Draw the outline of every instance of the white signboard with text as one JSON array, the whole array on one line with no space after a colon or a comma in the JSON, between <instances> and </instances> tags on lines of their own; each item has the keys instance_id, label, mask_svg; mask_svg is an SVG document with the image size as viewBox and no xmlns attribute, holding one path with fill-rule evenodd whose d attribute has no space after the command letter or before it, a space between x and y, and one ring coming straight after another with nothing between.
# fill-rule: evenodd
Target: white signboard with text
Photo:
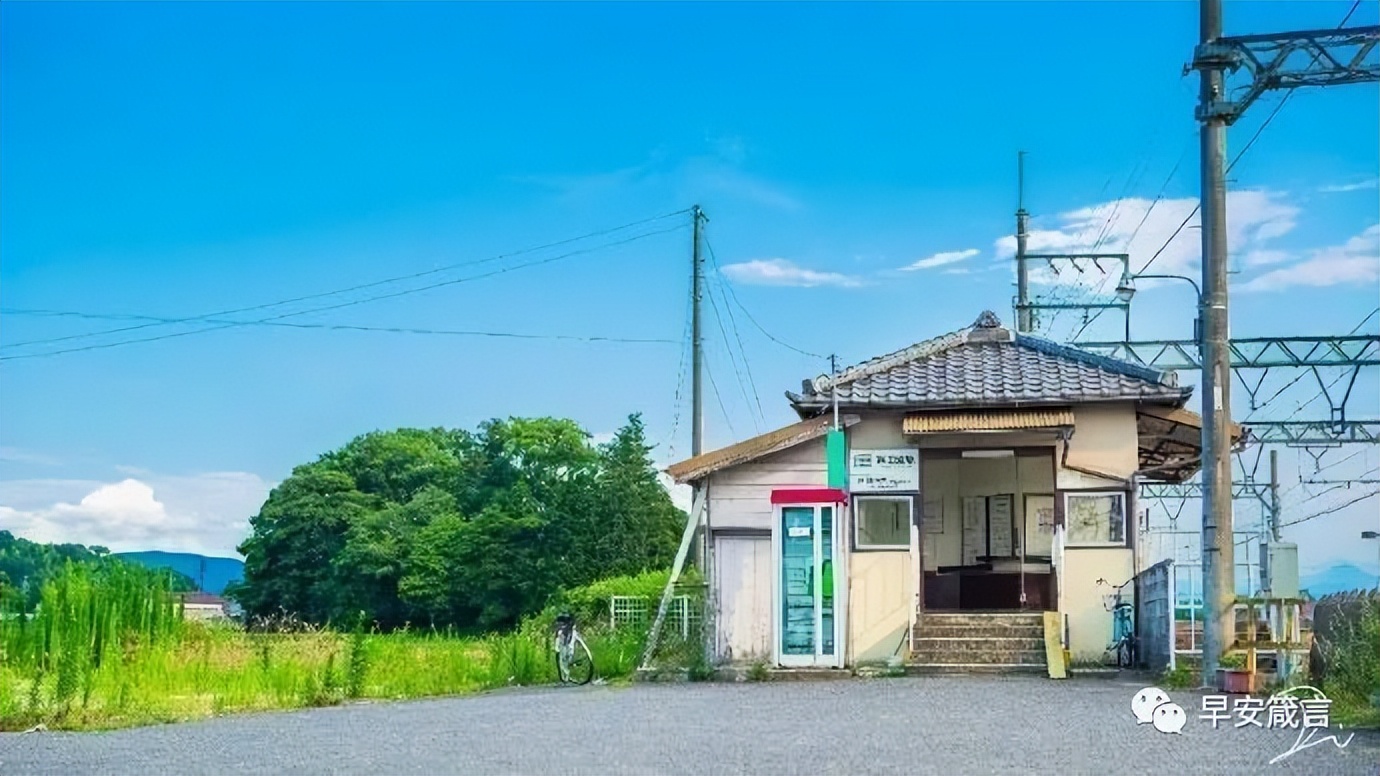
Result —
<instances>
[{"instance_id":1,"label":"white signboard with text","mask_svg":"<svg viewBox=\"0 0 1380 776\"><path fill-rule=\"evenodd\" d=\"M849 490L853 493L907 493L920 491L919 449L911 448L874 450L856 449L849 452Z\"/></svg>"}]
</instances>

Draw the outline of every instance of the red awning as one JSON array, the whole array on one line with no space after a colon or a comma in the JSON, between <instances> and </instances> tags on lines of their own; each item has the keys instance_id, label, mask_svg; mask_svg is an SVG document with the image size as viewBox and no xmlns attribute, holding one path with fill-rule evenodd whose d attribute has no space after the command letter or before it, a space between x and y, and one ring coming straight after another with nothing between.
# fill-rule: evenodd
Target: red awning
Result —
<instances>
[{"instance_id":1,"label":"red awning","mask_svg":"<svg viewBox=\"0 0 1380 776\"><path fill-rule=\"evenodd\" d=\"M842 489L836 488L801 488L773 490L771 494L771 504L840 504L847 503L847 495Z\"/></svg>"}]
</instances>

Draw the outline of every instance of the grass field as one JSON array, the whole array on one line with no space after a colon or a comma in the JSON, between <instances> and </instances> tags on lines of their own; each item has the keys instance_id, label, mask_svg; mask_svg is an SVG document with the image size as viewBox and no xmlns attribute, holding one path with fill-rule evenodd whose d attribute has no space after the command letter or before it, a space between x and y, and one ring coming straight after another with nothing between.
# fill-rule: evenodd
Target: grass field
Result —
<instances>
[{"instance_id":1,"label":"grass field","mask_svg":"<svg viewBox=\"0 0 1380 776\"><path fill-rule=\"evenodd\" d=\"M330 705L353 699L400 699L459 694L506 686L555 682L554 652L546 631L534 623L513 633L480 637L403 630L385 634L295 627L286 632L248 632L236 625L185 621L165 583L132 570L99 576L74 568L46 587L39 612L0 612L0 730L18 730L41 724L53 729L99 729L201 718L224 713ZM611 680L631 675L642 640L641 632L597 632L585 633L600 679Z\"/></svg>"}]
</instances>

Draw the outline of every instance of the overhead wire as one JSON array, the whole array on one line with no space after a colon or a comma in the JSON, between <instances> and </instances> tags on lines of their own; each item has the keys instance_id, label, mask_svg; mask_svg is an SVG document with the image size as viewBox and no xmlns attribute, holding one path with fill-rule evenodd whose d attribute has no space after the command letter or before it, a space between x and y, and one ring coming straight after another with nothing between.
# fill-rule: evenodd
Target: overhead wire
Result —
<instances>
[{"instance_id":1,"label":"overhead wire","mask_svg":"<svg viewBox=\"0 0 1380 776\"><path fill-rule=\"evenodd\" d=\"M210 327L149 337L27 354L0 356L0 362L33 358L50 357L70 353L89 351L195 335L242 326L263 324L287 318L339 309L412 294L492 277L520 269L547 264L575 256L589 253L684 229L683 225L640 234L632 237L593 247L580 249L533 261L509 266L477 275L438 282L419 287L363 298L326 306L291 312L256 320L227 323Z\"/></svg>"},{"instance_id":2,"label":"overhead wire","mask_svg":"<svg viewBox=\"0 0 1380 776\"><path fill-rule=\"evenodd\" d=\"M787 349L808 357L827 360L828 356L804 350L785 342L765 329L738 298L731 283L725 283L724 285L733 301L758 331L771 341ZM705 238L705 243L714 266L718 269L718 264L711 243Z\"/></svg>"},{"instance_id":3,"label":"overhead wire","mask_svg":"<svg viewBox=\"0 0 1380 776\"><path fill-rule=\"evenodd\" d=\"M1288 90L1248 141L1225 168L1225 172L1229 173L1252 147L1272 121L1280 112L1295 91ZM1135 274L1141 274L1150 266L1187 225L1192 218L1199 212L1201 203L1197 203L1189 214L1170 236L1156 253ZM1360 0L1356 0L1346 15L1336 27L1344 27L1360 5ZM1310 64L1316 63L1319 54L1314 54Z\"/></svg>"},{"instance_id":4,"label":"overhead wire","mask_svg":"<svg viewBox=\"0 0 1380 776\"><path fill-rule=\"evenodd\" d=\"M1163 199L1165 194L1178 172L1192 145L1192 141L1198 132L1195 130L1190 133L1179 155L1154 198L1126 242L1125 251L1129 253L1134 241L1154 210ZM1101 316L1105 308L1096 311L1068 341L1074 342ZM1106 281L1104 277L1104 286Z\"/></svg>"},{"instance_id":5,"label":"overhead wire","mask_svg":"<svg viewBox=\"0 0 1380 776\"><path fill-rule=\"evenodd\" d=\"M386 278L335 290L304 295L272 302L230 309L194 316L141 325L6 344L0 347L9 348L51 343L132 331L173 322L194 322L209 318L244 313L357 291L403 281L415 279L467 267L494 262L615 233L689 212L689 208L592 232L578 236L475 260L455 263L419 272Z\"/></svg>"},{"instance_id":6,"label":"overhead wire","mask_svg":"<svg viewBox=\"0 0 1380 776\"><path fill-rule=\"evenodd\" d=\"M747 384L741 371L725 326L723 320L723 316L713 290L713 282L708 284L708 299L728 357L754 427L760 432L761 426L758 416L752 413L753 403L748 394Z\"/></svg>"},{"instance_id":7,"label":"overhead wire","mask_svg":"<svg viewBox=\"0 0 1380 776\"><path fill-rule=\"evenodd\" d=\"M1380 490L1374 490L1351 499L1347 501L1294 520L1283 522L1280 524L1280 528L1296 525L1320 517L1338 512L1348 507L1376 496L1380 494Z\"/></svg>"},{"instance_id":8,"label":"overhead wire","mask_svg":"<svg viewBox=\"0 0 1380 776\"><path fill-rule=\"evenodd\" d=\"M723 301L723 310L728 313L729 327L734 335L752 393L758 417L764 425L767 421L761 404L760 394L751 367L751 362L747 355L744 343L728 296L727 283L711 247L708 251L714 271L709 287L711 300L713 304L713 293L716 288ZM714 304L716 318L721 317L721 311L717 304Z\"/></svg>"},{"instance_id":9,"label":"overhead wire","mask_svg":"<svg viewBox=\"0 0 1380 776\"><path fill-rule=\"evenodd\" d=\"M660 344L677 344L677 340L662 338L636 338L609 336L590 336L563 334L543 334L470 330L439 329L422 327L378 326L332 323L302 323L275 321L241 321L216 318L205 318L206 322L234 325L252 325L313 330L327 330L435 335L472 336L521 339ZM34 314L104 320L143 320L161 322L177 322L181 319L142 315L110 314L96 314L66 311L3 311L7 314Z\"/></svg>"},{"instance_id":10,"label":"overhead wire","mask_svg":"<svg viewBox=\"0 0 1380 776\"><path fill-rule=\"evenodd\" d=\"M713 392L726 424L728 426L730 433L736 436L736 431L734 427L721 394L714 379L712 369L707 358L703 364Z\"/></svg>"}]
</instances>

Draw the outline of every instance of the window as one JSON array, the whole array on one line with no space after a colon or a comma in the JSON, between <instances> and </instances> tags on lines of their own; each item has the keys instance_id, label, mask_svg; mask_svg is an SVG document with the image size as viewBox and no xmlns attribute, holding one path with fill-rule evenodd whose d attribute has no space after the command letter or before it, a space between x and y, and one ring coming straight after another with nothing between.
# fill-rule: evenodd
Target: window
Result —
<instances>
[{"instance_id":1,"label":"window","mask_svg":"<svg viewBox=\"0 0 1380 776\"><path fill-rule=\"evenodd\" d=\"M910 496L902 497L854 497L854 511L855 548L862 549L908 550L910 545L910 533L912 502Z\"/></svg>"},{"instance_id":2,"label":"window","mask_svg":"<svg viewBox=\"0 0 1380 776\"><path fill-rule=\"evenodd\" d=\"M1065 493L1065 523L1067 527L1067 544L1071 546L1126 546L1126 525L1125 492L1083 492L1085 493Z\"/></svg>"}]
</instances>

